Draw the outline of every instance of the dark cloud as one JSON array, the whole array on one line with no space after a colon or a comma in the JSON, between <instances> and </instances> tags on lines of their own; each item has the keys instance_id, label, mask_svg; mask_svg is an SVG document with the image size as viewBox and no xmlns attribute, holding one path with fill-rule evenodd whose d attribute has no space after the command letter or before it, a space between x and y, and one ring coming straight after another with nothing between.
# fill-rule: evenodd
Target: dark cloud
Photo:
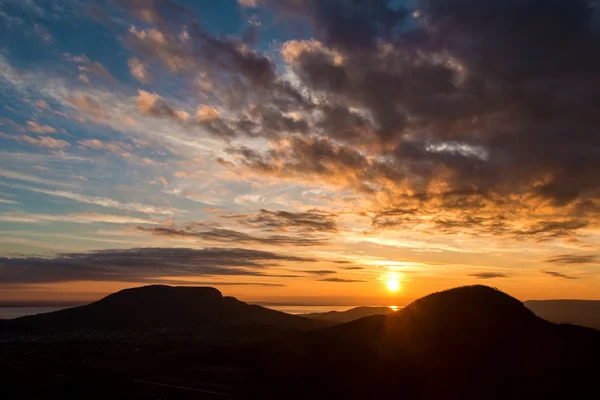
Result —
<instances>
[{"instance_id":1,"label":"dark cloud","mask_svg":"<svg viewBox=\"0 0 600 400\"><path fill-rule=\"evenodd\" d=\"M341 0L331 1L309 0L263 0L259 2L278 11L297 24L296 28L301 28L303 23L308 25L317 39L330 45L350 51L369 51L374 48L379 40L391 40L394 36L394 30L410 14L410 10L400 7L391 7L388 0L353 1Z\"/></svg>"},{"instance_id":2,"label":"dark cloud","mask_svg":"<svg viewBox=\"0 0 600 400\"><path fill-rule=\"evenodd\" d=\"M0 258L0 284L30 284L83 281L162 282L159 277L180 277L237 276L280 277L280 275L270 275L267 270L284 262L317 262L314 258L290 256L269 252L236 248L230 249L222 248L189 249L183 248L140 248L124 250L105 250L86 253L73 253L61 254L54 258Z\"/></svg>"},{"instance_id":3,"label":"dark cloud","mask_svg":"<svg viewBox=\"0 0 600 400\"><path fill-rule=\"evenodd\" d=\"M302 271L298 271L308 274L323 275L327 275L336 274L337 272L338 271L330 270L304 270Z\"/></svg>"},{"instance_id":4,"label":"dark cloud","mask_svg":"<svg viewBox=\"0 0 600 400\"><path fill-rule=\"evenodd\" d=\"M247 147L233 147L229 151L234 160L222 160L261 174L320 182L349 189L371 199L378 210L397 210L396 214L378 215L373 224L381 228L429 223L433 215L438 232L448 234L467 229L477 234L509 235L518 239L545 240L568 237L591 225L600 217L599 153L600 93L600 7L596 0L477 0L415 0L413 9L391 5L389 1L311 0L263 0L257 3L280 17L296 33L309 31L314 40L289 41L283 45L281 56L295 77L291 80L279 74L276 60L249 47L242 39L214 37L199 25L193 13L167 0L148 2L133 1L126 7L156 31L130 29L128 42L144 61L161 63L165 69L195 77L202 73L221 105L231 114L231 118L188 122L226 140L242 135L270 139L272 146L263 153ZM180 35L184 26L188 36Z\"/></svg>"},{"instance_id":5,"label":"dark cloud","mask_svg":"<svg viewBox=\"0 0 600 400\"><path fill-rule=\"evenodd\" d=\"M540 241L571 236L579 229L583 228L589 225L587 221L570 220L568 221L544 221L536 223L522 230L513 233L519 238L535 237Z\"/></svg>"},{"instance_id":6,"label":"dark cloud","mask_svg":"<svg viewBox=\"0 0 600 400\"><path fill-rule=\"evenodd\" d=\"M541 272L547 275L553 276L554 277L566 279L570 280L579 279L578 277L570 276L559 272L543 270Z\"/></svg>"},{"instance_id":7,"label":"dark cloud","mask_svg":"<svg viewBox=\"0 0 600 400\"><path fill-rule=\"evenodd\" d=\"M469 274L469 276L474 277L478 279L485 279L504 278L508 278L509 276L505 274L501 273L487 272L480 272L482 273L477 273Z\"/></svg>"},{"instance_id":8,"label":"dark cloud","mask_svg":"<svg viewBox=\"0 0 600 400\"><path fill-rule=\"evenodd\" d=\"M363 270L364 268L365 267L355 266L350 266L346 267L341 267L341 269L348 270Z\"/></svg>"},{"instance_id":9,"label":"dark cloud","mask_svg":"<svg viewBox=\"0 0 600 400\"><path fill-rule=\"evenodd\" d=\"M364 280L346 279L342 278L322 278L324 279L319 279L319 281L329 282L346 283L356 283L366 282L368 281Z\"/></svg>"},{"instance_id":10,"label":"dark cloud","mask_svg":"<svg viewBox=\"0 0 600 400\"><path fill-rule=\"evenodd\" d=\"M198 19L192 11L170 0L150 1L129 0L123 3L124 8L145 23L149 23L153 27L148 29L130 28L125 41L143 62L157 63L170 72L187 75L201 91L208 91L215 95L213 103L235 113L235 117L227 119L216 118L181 121L176 114L167 112L173 108L163 101L155 114L175 119L189 127L200 127L211 134L227 140L240 135L274 137L287 132L304 133L308 131L308 122L291 118L285 114L293 109L311 108L302 95L276 74L276 66L272 59L252 49L253 33L244 39L232 37L218 37L211 34L199 24Z\"/></svg>"},{"instance_id":11,"label":"dark cloud","mask_svg":"<svg viewBox=\"0 0 600 400\"><path fill-rule=\"evenodd\" d=\"M297 230L303 232L328 232L335 233L337 230L336 215L330 212L314 209L304 212L273 211L264 209L261 209L258 213L250 214L223 215L222 218L230 219L234 219L246 225L257 227L268 230L279 231Z\"/></svg>"},{"instance_id":12,"label":"dark cloud","mask_svg":"<svg viewBox=\"0 0 600 400\"><path fill-rule=\"evenodd\" d=\"M226 243L261 244L267 245L282 246L288 245L293 246L314 246L326 244L327 240L326 238L308 236L308 235L299 236L285 235L270 235L262 236L254 235L234 230L207 226L203 224L196 223L185 227L166 226L146 228L140 226L137 230L148 232L154 235L175 238L196 238L203 241Z\"/></svg>"},{"instance_id":13,"label":"dark cloud","mask_svg":"<svg viewBox=\"0 0 600 400\"><path fill-rule=\"evenodd\" d=\"M575 255L570 254L566 255L561 255L550 257L543 261L547 263L560 264L584 264L595 263L598 259L598 255Z\"/></svg>"}]
</instances>

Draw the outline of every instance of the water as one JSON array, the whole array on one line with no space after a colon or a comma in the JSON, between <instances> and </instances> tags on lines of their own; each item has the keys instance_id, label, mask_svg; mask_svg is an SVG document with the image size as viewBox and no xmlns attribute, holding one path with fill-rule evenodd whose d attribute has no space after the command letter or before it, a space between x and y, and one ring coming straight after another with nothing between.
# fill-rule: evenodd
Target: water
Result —
<instances>
[{"instance_id":1,"label":"water","mask_svg":"<svg viewBox=\"0 0 600 400\"><path fill-rule=\"evenodd\" d=\"M355 306L332 306L304 305L285 305L281 306L277 305L264 305L264 307L272 309L290 314L299 314L320 313L332 311L346 311L350 309L357 307Z\"/></svg>"},{"instance_id":2,"label":"water","mask_svg":"<svg viewBox=\"0 0 600 400\"><path fill-rule=\"evenodd\" d=\"M23 316L32 315L51 312L63 309L69 307L61 307L0 307L0 319L10 319L19 317Z\"/></svg>"},{"instance_id":3,"label":"water","mask_svg":"<svg viewBox=\"0 0 600 400\"><path fill-rule=\"evenodd\" d=\"M346 311L358 306L332 306L310 305L263 305L264 307L291 314L299 314L322 313L332 311ZM25 316L51 312L71 307L74 306L64 306L60 307L0 307L0 319L10 319Z\"/></svg>"}]
</instances>

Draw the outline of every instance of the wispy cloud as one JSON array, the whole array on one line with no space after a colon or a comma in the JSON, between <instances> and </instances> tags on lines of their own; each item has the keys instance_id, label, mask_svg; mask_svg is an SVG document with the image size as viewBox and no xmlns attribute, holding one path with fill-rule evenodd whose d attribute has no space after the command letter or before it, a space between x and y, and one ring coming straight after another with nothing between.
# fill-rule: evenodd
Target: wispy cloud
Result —
<instances>
[{"instance_id":1,"label":"wispy cloud","mask_svg":"<svg viewBox=\"0 0 600 400\"><path fill-rule=\"evenodd\" d=\"M26 173L27 172L13 171L4 169L0 169L0 177L2 177L13 180L17 180L47 185L68 186L73 186L67 182L63 182L44 178Z\"/></svg>"},{"instance_id":2,"label":"wispy cloud","mask_svg":"<svg viewBox=\"0 0 600 400\"><path fill-rule=\"evenodd\" d=\"M131 211L157 215L168 215L170 216L184 213L187 211L174 208L163 207L148 205L140 203L126 203L100 196L91 196L65 191L49 190L31 187L21 187L24 189L57 197L65 198L79 202L88 204L97 205L102 207L113 208L127 211Z\"/></svg>"},{"instance_id":3,"label":"wispy cloud","mask_svg":"<svg viewBox=\"0 0 600 400\"><path fill-rule=\"evenodd\" d=\"M196 223L185 227L165 226L150 228L139 227L138 229L148 232L154 235L172 238L196 238L203 241L226 243L237 243L254 244L277 245L306 246L313 246L322 245L327 242L327 238L314 237L306 235L302 236L288 235L275 235L253 234L243 232L230 229L208 226L202 223Z\"/></svg>"},{"instance_id":4,"label":"wispy cloud","mask_svg":"<svg viewBox=\"0 0 600 400\"><path fill-rule=\"evenodd\" d=\"M580 279L577 277L571 276L566 274L554 271L552 271L542 270L541 272L547 275L554 277L566 279L571 280Z\"/></svg>"},{"instance_id":5,"label":"wispy cloud","mask_svg":"<svg viewBox=\"0 0 600 400\"><path fill-rule=\"evenodd\" d=\"M17 201L6 199L0 198L0 203L5 204L19 204L19 202Z\"/></svg>"},{"instance_id":6,"label":"wispy cloud","mask_svg":"<svg viewBox=\"0 0 600 400\"><path fill-rule=\"evenodd\" d=\"M147 224L156 225L160 223L146 219L126 216L91 213L48 214L37 214L15 213L5 213L0 216L0 221L18 223L32 223L30 224L57 222L82 223L98 223L121 224ZM0 203L3 201L0 198Z\"/></svg>"}]
</instances>

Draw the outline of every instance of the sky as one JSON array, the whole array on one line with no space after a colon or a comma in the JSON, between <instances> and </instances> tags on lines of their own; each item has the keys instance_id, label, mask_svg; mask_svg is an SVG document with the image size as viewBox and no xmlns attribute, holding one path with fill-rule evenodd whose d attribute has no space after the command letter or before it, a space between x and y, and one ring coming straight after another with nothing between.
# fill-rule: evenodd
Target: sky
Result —
<instances>
[{"instance_id":1,"label":"sky","mask_svg":"<svg viewBox=\"0 0 600 400\"><path fill-rule=\"evenodd\" d=\"M600 180L600 3L590 0L370 0L218 0L184 1L164 0L82 1L6 0L0 3L0 300L90 300L122 288L151 284L209 285L243 300L351 304L399 304L435 291L461 285L486 283L523 300L555 298L599 299ZM397 279L401 290L390 293L386 282Z\"/></svg>"}]
</instances>

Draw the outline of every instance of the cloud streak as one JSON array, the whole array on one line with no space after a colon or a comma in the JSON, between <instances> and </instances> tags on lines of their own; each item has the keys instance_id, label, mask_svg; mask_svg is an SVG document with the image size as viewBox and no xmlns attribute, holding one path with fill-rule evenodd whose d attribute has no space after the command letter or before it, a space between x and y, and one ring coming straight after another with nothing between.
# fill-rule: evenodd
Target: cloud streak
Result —
<instances>
[{"instance_id":1,"label":"cloud streak","mask_svg":"<svg viewBox=\"0 0 600 400\"><path fill-rule=\"evenodd\" d=\"M163 277L198 278L210 276L231 277L235 276L256 277L278 276L267 273L269 268L277 266L283 262L309 263L317 261L311 258L283 255L270 252L235 248L229 249L223 248L188 249L184 248L139 248L123 250L105 250L86 253L73 253L61 254L54 258L0 258L0 284L30 284L85 281L157 282Z\"/></svg>"},{"instance_id":2,"label":"cloud streak","mask_svg":"<svg viewBox=\"0 0 600 400\"><path fill-rule=\"evenodd\" d=\"M477 273L469 274L470 277L473 277L477 279L488 279L503 278L507 278L510 276L508 275L503 273L485 272L479 272L481 273Z\"/></svg>"},{"instance_id":3,"label":"cloud streak","mask_svg":"<svg viewBox=\"0 0 600 400\"><path fill-rule=\"evenodd\" d=\"M577 277L571 276L566 274L554 271L541 270L543 271L540 271L544 274L554 277L559 278L570 280L580 279Z\"/></svg>"},{"instance_id":4,"label":"cloud streak","mask_svg":"<svg viewBox=\"0 0 600 400\"><path fill-rule=\"evenodd\" d=\"M196 223L185 227L165 226L149 228L138 227L138 230L148 232L153 235L176 239L179 238L193 238L206 242L229 243L260 244L278 246L316 246L325 244L327 239L323 238L304 236L301 237L288 235L257 235L229 229L207 226L202 223Z\"/></svg>"}]
</instances>

